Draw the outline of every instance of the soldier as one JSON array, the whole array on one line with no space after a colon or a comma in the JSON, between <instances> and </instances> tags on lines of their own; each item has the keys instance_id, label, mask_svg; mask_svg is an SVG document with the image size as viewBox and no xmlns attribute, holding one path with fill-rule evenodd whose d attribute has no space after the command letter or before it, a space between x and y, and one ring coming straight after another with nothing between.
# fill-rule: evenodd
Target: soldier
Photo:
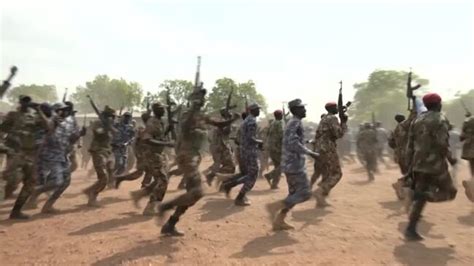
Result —
<instances>
[{"instance_id":1,"label":"soldier","mask_svg":"<svg viewBox=\"0 0 474 266\"><path fill-rule=\"evenodd\" d=\"M89 124L87 128L86 129L86 133L83 137L82 139L81 154L81 168L83 169L87 169L91 158L91 155L88 150L92 141L93 137L93 134L91 128L92 123L90 121Z\"/></svg>"},{"instance_id":2,"label":"soldier","mask_svg":"<svg viewBox=\"0 0 474 266\"><path fill-rule=\"evenodd\" d=\"M389 135L389 134L386 129L382 127L382 123L378 121L374 124L375 127L377 139L376 150L378 160L380 160L387 168L387 164L384 158L384 155L385 147L388 141ZM376 166L377 168L377 163Z\"/></svg>"},{"instance_id":3,"label":"soldier","mask_svg":"<svg viewBox=\"0 0 474 266\"><path fill-rule=\"evenodd\" d=\"M278 189L278 185L280 180L281 172L280 166L281 162L282 151L283 129L282 118L283 120L283 111L279 110L274 111L274 116L275 120L271 124L268 131L267 144L268 152L275 168L270 172L264 175L272 190L273 189Z\"/></svg>"},{"instance_id":4,"label":"soldier","mask_svg":"<svg viewBox=\"0 0 474 266\"><path fill-rule=\"evenodd\" d=\"M136 207L138 207L138 202L144 197L150 195L149 201L142 215L149 216L154 215L157 203L162 201L166 192L168 185L168 178L167 157L164 153L165 147L174 147L174 142L170 142L165 139L165 127L162 118L165 113L165 107L159 102L155 102L152 106L152 111L154 116L147 120L145 129L142 140L146 146L144 149L144 160L146 160L146 167L155 181L139 190L130 193Z\"/></svg>"},{"instance_id":5,"label":"soldier","mask_svg":"<svg viewBox=\"0 0 474 266\"><path fill-rule=\"evenodd\" d=\"M339 122L336 116L338 112L338 105L334 102L329 102L324 106L328 113L323 116L316 132L315 141L315 146L320 155L316 161L320 162L316 165L321 167L321 173L323 177L322 181L319 184L319 188L314 192L317 200L317 207L324 207L329 205L325 199L333 187L338 183L342 176L342 173L336 147L336 140L342 137L347 130L347 116L345 115L343 119ZM317 177L312 179L312 185L316 182Z\"/></svg>"},{"instance_id":6,"label":"soldier","mask_svg":"<svg viewBox=\"0 0 474 266\"><path fill-rule=\"evenodd\" d=\"M258 149L262 149L263 141L257 138L257 128L256 117L258 117L260 113L260 106L254 103L249 106L249 114L241 126L240 149L240 155L241 165L244 168L242 172L245 176L234 176L234 178L227 180L223 183L223 188L227 196L229 196L231 189L240 184L244 184L234 202L236 206L247 206L251 204L246 195L254 186L259 172L258 157Z\"/></svg>"},{"instance_id":7,"label":"soldier","mask_svg":"<svg viewBox=\"0 0 474 266\"><path fill-rule=\"evenodd\" d=\"M42 166L39 170L39 176L44 177L44 182L36 187L34 192L30 198L28 207L33 208L37 208L37 199L40 194L51 191L54 191L42 208L42 213L56 213L57 211L53 206L56 201L69 186L71 178L71 163L69 155L75 142L80 138L82 132L75 122L70 117L69 107L62 102L53 106L56 114L49 123L48 130L43 143L39 149L38 164Z\"/></svg>"},{"instance_id":8,"label":"soldier","mask_svg":"<svg viewBox=\"0 0 474 266\"><path fill-rule=\"evenodd\" d=\"M449 160L451 164L455 164L456 160L450 157L449 142L449 122L441 112L442 105L440 96L435 93L428 93L423 98L423 102L428 111L419 115L412 124L410 128L407 154L408 158L411 163L409 173L413 181L413 202L409 219L409 223L405 232L405 236L407 240L420 240L424 239L417 233L417 225L426 202L441 202L455 199L457 191L453 184L448 168L447 161Z\"/></svg>"},{"instance_id":9,"label":"soldier","mask_svg":"<svg viewBox=\"0 0 474 266\"><path fill-rule=\"evenodd\" d=\"M293 226L285 222L285 218L287 214L296 204L301 203L307 200L311 197L311 192L305 168L305 155L309 155L315 158L320 155L307 148L304 144L304 131L301 120L306 116L306 110L300 99L296 99L289 102L288 105L293 117L287 124L284 134L283 141L283 151L282 168L287 178L289 193L285 200L281 200L267 205L267 209L270 214L271 219L273 223L273 230L286 230L293 229Z\"/></svg>"},{"instance_id":10,"label":"soldier","mask_svg":"<svg viewBox=\"0 0 474 266\"><path fill-rule=\"evenodd\" d=\"M268 134L269 128L273 120L268 120L268 125L261 127L260 128L257 124L257 137L262 140L264 148L258 151L259 155L258 158L260 165L258 175L259 179L263 177L263 172L269 169L269 153L267 149L268 145Z\"/></svg>"},{"instance_id":11,"label":"soldier","mask_svg":"<svg viewBox=\"0 0 474 266\"><path fill-rule=\"evenodd\" d=\"M117 134L115 134L112 143L112 150L114 154L115 158L115 164L114 175L120 175L125 171L127 167L127 163L128 153L127 151L128 147L132 142L135 135L135 130L131 122L132 118L131 113L125 112L119 122L114 125L117 130Z\"/></svg>"},{"instance_id":12,"label":"soldier","mask_svg":"<svg viewBox=\"0 0 474 266\"><path fill-rule=\"evenodd\" d=\"M29 217L21 212L22 208L34 190L36 175L35 162L38 149L38 143L35 138L35 133L39 130L47 128L47 119L36 104L32 103L31 97L21 95L19 101L20 106L18 111L12 111L8 113L4 121L0 126L0 131L5 133L14 135L18 146L18 151L12 164L8 165L5 174L8 176L14 173L17 169L21 169L23 176L23 186L10 214L10 219L28 219Z\"/></svg>"},{"instance_id":13,"label":"soldier","mask_svg":"<svg viewBox=\"0 0 474 266\"><path fill-rule=\"evenodd\" d=\"M474 116L467 112L466 117L467 117L463 124L462 131L460 138L460 140L464 142L463 145L461 158L468 161L470 166L471 178L470 180L464 180L462 183L465 190L466 195L470 201L474 202Z\"/></svg>"},{"instance_id":14,"label":"soldier","mask_svg":"<svg viewBox=\"0 0 474 266\"><path fill-rule=\"evenodd\" d=\"M94 207L98 207L100 206L97 201L97 196L106 188L107 184L111 183L113 179L114 159L111 146L111 141L117 130L113 127L115 116L115 110L106 105L101 115L103 119L101 119L92 123L91 129L93 133L93 139L90 146L89 151L91 154L94 167L98 179L94 184L83 191L88 196L88 206Z\"/></svg>"},{"instance_id":15,"label":"soldier","mask_svg":"<svg viewBox=\"0 0 474 266\"><path fill-rule=\"evenodd\" d=\"M374 181L374 174L376 170L378 142L376 129L372 128L371 123L365 123L363 129L359 131L357 138L357 148L359 149L362 159L365 163L364 165L367 171L369 181Z\"/></svg>"},{"instance_id":16,"label":"soldier","mask_svg":"<svg viewBox=\"0 0 474 266\"><path fill-rule=\"evenodd\" d=\"M136 136L134 144L134 148L135 156L137 159L136 171L130 173L125 175L115 177L115 188L118 189L122 181L130 181L135 180L141 177L145 174L141 187L143 188L150 184L152 176L148 168L146 157L146 150L148 146L147 142L144 140L145 134L145 127L139 127ZM151 115L147 112L143 113L141 117L144 124L146 125Z\"/></svg>"},{"instance_id":17,"label":"soldier","mask_svg":"<svg viewBox=\"0 0 474 266\"><path fill-rule=\"evenodd\" d=\"M209 148L213 159L213 163L207 171L206 180L208 185L211 185L217 172L228 173L233 174L235 171L235 165L232 159L232 150L229 141L229 136L231 132L231 125L224 127L215 127L212 131L210 140L210 144ZM220 114L223 119L229 119L232 115L228 113L226 109L221 109Z\"/></svg>"},{"instance_id":18,"label":"soldier","mask_svg":"<svg viewBox=\"0 0 474 266\"><path fill-rule=\"evenodd\" d=\"M185 183L186 193L170 201L164 203L159 206L159 216L163 217L166 212L176 207L175 211L161 229L161 233L165 235L176 236L184 235L176 229L176 224L189 207L193 206L204 195L202 188L199 167L201 160L201 154L204 143L207 137L206 128L206 124L224 127L229 125L238 118L238 115L231 120L223 121L215 121L204 115L201 110L205 103L206 90L197 87L189 97L189 107L182 115L180 121L179 135L177 145L177 150L176 159L180 170L183 171L183 178L185 178Z\"/></svg>"},{"instance_id":19,"label":"soldier","mask_svg":"<svg viewBox=\"0 0 474 266\"><path fill-rule=\"evenodd\" d=\"M400 171L402 175L406 175L408 170L406 155L406 151L408 140L408 133L411 122L416 116L416 110L409 116L412 117L407 120L404 115L400 114L396 114L394 118L396 119L397 125L391 134L389 138L388 144L394 151L394 161L398 164ZM392 184L398 199L401 200L404 198L403 188L404 184L403 178L399 178L396 182Z\"/></svg>"}]
</instances>

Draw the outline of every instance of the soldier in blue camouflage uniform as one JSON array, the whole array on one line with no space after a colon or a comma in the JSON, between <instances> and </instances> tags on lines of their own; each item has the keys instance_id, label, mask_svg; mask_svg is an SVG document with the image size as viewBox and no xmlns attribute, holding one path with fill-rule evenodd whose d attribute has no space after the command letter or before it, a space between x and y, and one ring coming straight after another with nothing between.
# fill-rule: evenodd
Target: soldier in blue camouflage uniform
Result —
<instances>
[{"instance_id":1,"label":"soldier in blue camouflage uniform","mask_svg":"<svg viewBox=\"0 0 474 266\"><path fill-rule=\"evenodd\" d=\"M293 226L285 222L285 218L287 214L295 205L308 200L311 196L311 191L305 167L305 156L309 155L316 159L319 154L308 149L304 144L304 129L302 123L302 119L307 116L305 107L300 99L296 99L289 102L288 106L293 116L287 124L284 132L282 152L282 169L287 178L289 193L285 200L281 200L267 205L267 210L269 211L271 219L273 223L273 230L286 230L293 229Z\"/></svg>"},{"instance_id":2,"label":"soldier in blue camouflage uniform","mask_svg":"<svg viewBox=\"0 0 474 266\"><path fill-rule=\"evenodd\" d=\"M207 138L207 125L224 127L229 125L238 118L238 115L234 115L233 119L224 121L214 121L204 114L201 110L205 103L205 96L207 91L198 87L193 92L189 98L190 107L182 114L180 121L178 139L176 146L176 160L185 180L186 193L174 199L164 203L159 206L159 216L163 217L166 212L175 208L175 211L161 229L161 233L165 235L176 236L184 235L176 229L176 224L189 207L193 206L196 202L204 196L201 181L201 176L199 170L199 166L201 162L201 154L204 142Z\"/></svg>"},{"instance_id":3,"label":"soldier in blue camouflage uniform","mask_svg":"<svg viewBox=\"0 0 474 266\"><path fill-rule=\"evenodd\" d=\"M408 172L413 181L412 188L414 189L413 200L409 217L409 223L405 232L405 236L407 240L420 240L424 239L417 233L417 225L426 202L442 202L452 200L455 198L457 191L453 184L452 179L448 170L448 161L452 164L456 164L456 159L452 158L449 145L449 122L445 116L441 113L441 98L438 94L430 93L423 97L423 102L428 110L417 117L410 127L407 156L410 163Z\"/></svg>"},{"instance_id":4,"label":"soldier in blue camouflage uniform","mask_svg":"<svg viewBox=\"0 0 474 266\"><path fill-rule=\"evenodd\" d=\"M10 219L28 219L29 217L21 212L22 208L34 190L36 178L36 168L35 164L38 148L34 133L47 127L47 119L38 107L38 105L32 103L31 97L27 96L20 96L20 106L18 111L9 112L0 127L0 131L5 133L14 135L18 145L18 151L15 156L15 163L8 166L5 172L7 176L12 173L14 173L17 169L21 169L23 176L23 186L10 214Z\"/></svg>"},{"instance_id":5,"label":"soldier in blue camouflage uniform","mask_svg":"<svg viewBox=\"0 0 474 266\"><path fill-rule=\"evenodd\" d=\"M128 151L127 152L128 147L132 142L135 136L135 130L131 122L132 118L131 113L125 112L122 118L119 122L114 125L117 131L112 141L112 150L114 154L115 158L115 166L114 175L120 175L125 171L127 167Z\"/></svg>"},{"instance_id":6,"label":"soldier in blue camouflage uniform","mask_svg":"<svg viewBox=\"0 0 474 266\"><path fill-rule=\"evenodd\" d=\"M80 138L82 131L71 117L68 106L62 103L53 106L56 113L49 122L48 131L39 150L38 159L38 165L42 166L39 173L44 179L43 183L36 187L34 192L30 199L30 207L35 208L37 199L40 194L51 191L53 192L44 205L41 212L44 213L54 213L58 211L52 207L54 204L70 184L71 178L71 163L69 156L75 142Z\"/></svg>"},{"instance_id":7,"label":"soldier in blue camouflage uniform","mask_svg":"<svg viewBox=\"0 0 474 266\"><path fill-rule=\"evenodd\" d=\"M244 184L235 200L235 205L240 206L247 206L251 204L246 195L254 186L259 173L258 156L258 148L262 149L263 141L257 138L257 128L256 117L258 117L260 113L260 106L257 104L251 104L249 107L249 114L241 125L240 148L240 156L243 176L237 175L223 183L223 188L227 196L229 195L232 188L240 184Z\"/></svg>"}]
</instances>

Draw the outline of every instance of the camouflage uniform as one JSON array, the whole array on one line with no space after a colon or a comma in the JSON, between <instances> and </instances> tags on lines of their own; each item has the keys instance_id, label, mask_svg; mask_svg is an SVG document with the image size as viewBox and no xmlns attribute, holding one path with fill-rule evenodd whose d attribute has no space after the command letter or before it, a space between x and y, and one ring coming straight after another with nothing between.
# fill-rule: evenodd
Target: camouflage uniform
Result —
<instances>
[{"instance_id":1,"label":"camouflage uniform","mask_svg":"<svg viewBox=\"0 0 474 266\"><path fill-rule=\"evenodd\" d=\"M385 147L388 141L389 136L389 132L388 134L387 130L380 126L379 126L375 128L376 132L376 136L377 138L376 149L377 157L376 159L380 160L380 162L384 163L386 166L386 163L384 157L384 153ZM377 167L377 163L375 166Z\"/></svg>"},{"instance_id":2,"label":"camouflage uniform","mask_svg":"<svg viewBox=\"0 0 474 266\"><path fill-rule=\"evenodd\" d=\"M271 188L276 189L279 183L281 174L281 166L280 168L281 163L282 151L283 131L283 127L282 120L274 120L271 124L268 131L267 142L267 149L274 166L274 169L264 176L270 182Z\"/></svg>"},{"instance_id":3,"label":"camouflage uniform","mask_svg":"<svg viewBox=\"0 0 474 266\"><path fill-rule=\"evenodd\" d=\"M32 193L33 193L37 174L35 164L38 148L38 142L36 141L34 133L45 128L45 124L39 116L37 112L29 108L27 108L25 112L21 111L13 111L8 113L4 121L0 126L0 131L10 134L15 138L18 146L18 151L14 156L14 161L11 161L4 173L5 177L9 177L16 174L17 169L21 169L23 176L23 186L13 208L10 217L17 215L21 216L21 210L23 206Z\"/></svg>"},{"instance_id":4,"label":"camouflage uniform","mask_svg":"<svg viewBox=\"0 0 474 266\"><path fill-rule=\"evenodd\" d=\"M319 185L324 195L328 195L332 188L338 183L342 176L342 173L336 147L336 140L342 137L347 130L347 125L344 123L339 124L338 119L335 115L328 113L323 116L316 131L315 140L315 149L321 156L315 160L314 171L311 181L312 185L316 182L320 175L324 176Z\"/></svg>"},{"instance_id":5,"label":"camouflage uniform","mask_svg":"<svg viewBox=\"0 0 474 266\"><path fill-rule=\"evenodd\" d=\"M81 152L81 168L83 169L87 169L91 158L91 154L89 152L89 148L91 144L93 136L91 125L89 125L86 130L86 134L82 137L82 146L80 150Z\"/></svg>"},{"instance_id":6,"label":"camouflage uniform","mask_svg":"<svg viewBox=\"0 0 474 266\"><path fill-rule=\"evenodd\" d=\"M221 128L217 127L212 130L211 137L209 138L210 142L210 150L213 160L213 164L209 167L208 171L210 171L207 177L209 185L212 182L215 173L219 172L228 173L235 173L235 165L232 159L232 150L229 141L229 137L231 130L231 125Z\"/></svg>"},{"instance_id":7,"label":"camouflage uniform","mask_svg":"<svg viewBox=\"0 0 474 266\"><path fill-rule=\"evenodd\" d=\"M259 171L258 173L258 177L263 177L263 172L269 169L269 161L270 157L269 156L269 152L267 148L268 146L268 134L270 125L267 126L262 128L257 127L257 137L263 141L265 149L261 150L258 151L258 158L260 165ZM270 120L269 123L271 124L274 120Z\"/></svg>"},{"instance_id":8,"label":"camouflage uniform","mask_svg":"<svg viewBox=\"0 0 474 266\"><path fill-rule=\"evenodd\" d=\"M93 206L97 204L96 199L99 193L105 189L108 183L112 183L113 179L114 159L111 146L111 142L113 135L112 129L106 129L100 120L92 122L91 129L93 133L93 138L89 149L92 159L94 168L97 175L98 181L83 191L89 196L89 205Z\"/></svg>"},{"instance_id":9,"label":"camouflage uniform","mask_svg":"<svg viewBox=\"0 0 474 266\"><path fill-rule=\"evenodd\" d=\"M377 134L375 130L369 125L360 131L357 137L357 147L360 151L361 157L365 162L365 166L370 180L374 179L373 175L376 170L377 156L378 152L376 151L379 149L378 144Z\"/></svg>"},{"instance_id":10,"label":"camouflage uniform","mask_svg":"<svg viewBox=\"0 0 474 266\"><path fill-rule=\"evenodd\" d=\"M133 139L135 135L135 131L131 123L126 123L121 121L117 123L116 122L115 127L117 131L112 141L112 150L114 154L115 160L115 168L114 173L118 175L122 174L126 170L127 166L128 152L127 150Z\"/></svg>"},{"instance_id":11,"label":"camouflage uniform","mask_svg":"<svg viewBox=\"0 0 474 266\"><path fill-rule=\"evenodd\" d=\"M464 180L462 183L465 189L466 195L468 199L474 202L474 116L470 116L464 121L462 131L460 138L464 143L463 145L461 158L468 161L470 166L471 176L471 180Z\"/></svg>"},{"instance_id":12,"label":"camouflage uniform","mask_svg":"<svg viewBox=\"0 0 474 266\"><path fill-rule=\"evenodd\" d=\"M410 171L413 181L412 188L414 189L413 204L410 216L410 221L406 232L411 232L416 231L416 227L422 211L427 202L441 202L455 199L457 191L453 184L448 168L447 162L450 155L449 144L449 123L445 116L439 112L433 111L428 111L419 115L410 127L408 148L407 152L408 156L411 160Z\"/></svg>"}]
</instances>

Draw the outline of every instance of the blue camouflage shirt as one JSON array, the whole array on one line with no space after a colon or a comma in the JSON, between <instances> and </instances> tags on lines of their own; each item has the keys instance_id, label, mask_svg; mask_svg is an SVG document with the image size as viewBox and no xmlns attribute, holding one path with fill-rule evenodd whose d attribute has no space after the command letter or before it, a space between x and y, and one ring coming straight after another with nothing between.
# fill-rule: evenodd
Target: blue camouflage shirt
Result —
<instances>
[{"instance_id":1,"label":"blue camouflage shirt","mask_svg":"<svg viewBox=\"0 0 474 266\"><path fill-rule=\"evenodd\" d=\"M71 139L74 134L79 134L79 129L75 123L74 119L69 119L67 118L63 120L58 120L54 123L56 124L54 130L46 134L42 146L40 147L39 156L40 160L50 161L65 162L67 161L67 155L71 148Z\"/></svg>"},{"instance_id":2,"label":"blue camouflage shirt","mask_svg":"<svg viewBox=\"0 0 474 266\"><path fill-rule=\"evenodd\" d=\"M292 174L305 172L305 155L312 152L304 145L304 130L302 124L301 119L296 117L292 117L289 122L288 122L284 131L282 153L282 171L285 173L292 173Z\"/></svg>"},{"instance_id":3,"label":"blue camouflage shirt","mask_svg":"<svg viewBox=\"0 0 474 266\"><path fill-rule=\"evenodd\" d=\"M257 136L257 124L256 119L253 115L249 114L241 125L240 145L240 149L241 157L248 159L248 157L258 157L258 144L255 140Z\"/></svg>"},{"instance_id":4,"label":"blue camouflage shirt","mask_svg":"<svg viewBox=\"0 0 474 266\"><path fill-rule=\"evenodd\" d=\"M123 146L131 144L131 143L135 136L135 131L132 124L128 124L121 122L115 124L115 128L117 129L117 132L114 136L113 140L112 141L112 146Z\"/></svg>"}]
</instances>

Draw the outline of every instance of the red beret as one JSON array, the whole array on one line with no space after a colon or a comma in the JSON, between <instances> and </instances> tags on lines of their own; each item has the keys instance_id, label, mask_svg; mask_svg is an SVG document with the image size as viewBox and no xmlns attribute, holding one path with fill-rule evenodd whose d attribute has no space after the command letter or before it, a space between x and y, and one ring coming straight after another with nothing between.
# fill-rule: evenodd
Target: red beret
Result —
<instances>
[{"instance_id":1,"label":"red beret","mask_svg":"<svg viewBox=\"0 0 474 266\"><path fill-rule=\"evenodd\" d=\"M422 100L423 100L424 105L436 104L441 102L442 100L440 96L436 93L429 93L425 95L424 95Z\"/></svg>"},{"instance_id":2,"label":"red beret","mask_svg":"<svg viewBox=\"0 0 474 266\"><path fill-rule=\"evenodd\" d=\"M273 114L276 115L281 115L284 113L280 110L275 110Z\"/></svg>"},{"instance_id":3,"label":"red beret","mask_svg":"<svg viewBox=\"0 0 474 266\"><path fill-rule=\"evenodd\" d=\"M325 108L332 107L333 106L337 106L337 103L335 102L328 102L327 104L326 102Z\"/></svg>"}]
</instances>

